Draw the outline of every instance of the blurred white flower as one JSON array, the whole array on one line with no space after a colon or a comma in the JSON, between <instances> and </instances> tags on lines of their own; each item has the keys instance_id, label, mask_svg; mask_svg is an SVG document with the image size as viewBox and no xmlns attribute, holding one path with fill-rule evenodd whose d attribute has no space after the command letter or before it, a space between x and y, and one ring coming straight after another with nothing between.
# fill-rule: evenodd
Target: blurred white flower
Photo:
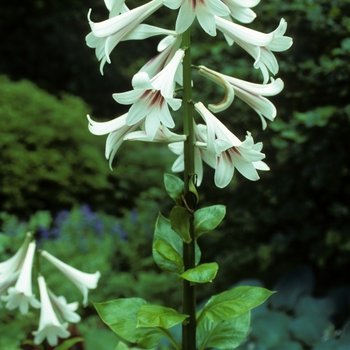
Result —
<instances>
[{"instance_id":1,"label":"blurred white flower","mask_svg":"<svg viewBox=\"0 0 350 350\"><path fill-rule=\"evenodd\" d=\"M263 76L263 82L266 83L269 81L269 71L273 74L277 74L279 68L278 63L272 51L279 52L284 51L290 48L292 44L292 38L284 36L287 28L287 24L285 20L281 19L278 27L273 32L266 34L253 30L219 17L215 16L216 27L223 33L231 46L235 42L240 46L255 59L254 66L257 69L261 69Z\"/></svg>"},{"instance_id":2,"label":"blurred white flower","mask_svg":"<svg viewBox=\"0 0 350 350\"><path fill-rule=\"evenodd\" d=\"M80 322L81 318L75 311L76 311L79 305L79 303L77 302L67 303L66 298L63 296L57 296L49 289L47 289L50 301L56 314L61 321L66 321L74 323Z\"/></svg>"},{"instance_id":3,"label":"blurred white flower","mask_svg":"<svg viewBox=\"0 0 350 350\"><path fill-rule=\"evenodd\" d=\"M220 85L224 86L226 90L230 90L231 94L226 92L226 95L231 95L229 100L226 96L223 102L216 105L209 105L208 108L213 112L219 112L229 107L233 100L234 94L246 103L257 112L261 119L264 130L266 127L266 122L264 117L272 121L273 121L277 113L275 106L266 98L262 96L274 96L281 92L284 86L283 81L279 78L270 82L272 83L264 84L256 84L222 74L200 65L199 69L199 73ZM232 92L227 86L227 85L232 88Z\"/></svg>"},{"instance_id":4,"label":"blurred white flower","mask_svg":"<svg viewBox=\"0 0 350 350\"><path fill-rule=\"evenodd\" d=\"M2 297L1 296L7 292L7 289L15 283L19 275L19 271L15 271L12 275L3 280L1 280L0 285L0 307L2 306L1 299L2 301Z\"/></svg>"},{"instance_id":5,"label":"blurred white flower","mask_svg":"<svg viewBox=\"0 0 350 350\"><path fill-rule=\"evenodd\" d=\"M268 166L260 160L265 158L264 154L260 152L262 148L262 142L254 144L253 138L248 131L245 141L241 141L232 133L200 102L195 104L195 109L202 117L206 123L208 132L207 141L207 149L212 151L216 156L215 174L214 179L216 186L220 188L226 187L232 179L235 167L245 178L254 181L260 179L256 169L263 170L269 170Z\"/></svg>"},{"instance_id":6,"label":"blurred white flower","mask_svg":"<svg viewBox=\"0 0 350 350\"><path fill-rule=\"evenodd\" d=\"M5 261L0 263L0 307L2 306L1 299L1 295L6 294L8 288L16 282L18 277L26 255L29 244L33 237L31 233L28 232L21 246L14 256Z\"/></svg>"},{"instance_id":7,"label":"blurred white flower","mask_svg":"<svg viewBox=\"0 0 350 350\"><path fill-rule=\"evenodd\" d=\"M61 324L59 321L55 313L49 297L47 287L43 276L39 276L38 281L40 293L41 305L41 311L40 316L39 327L37 331L33 331L34 339L34 344L41 344L45 338L46 338L50 346L56 346L58 343L58 337L63 338L67 338L70 336L70 332L67 330L68 326L68 322Z\"/></svg>"},{"instance_id":8,"label":"blurred white flower","mask_svg":"<svg viewBox=\"0 0 350 350\"><path fill-rule=\"evenodd\" d=\"M0 294L2 289L2 284L9 279L14 279L14 275L19 272L23 264L27 251L29 244L33 238L32 233L28 232L21 246L14 256L5 261L0 263Z\"/></svg>"},{"instance_id":9,"label":"blurred white flower","mask_svg":"<svg viewBox=\"0 0 350 350\"><path fill-rule=\"evenodd\" d=\"M41 254L44 257L54 265L58 269L69 279L73 282L83 295L83 305L87 307L88 299L88 289L96 289L100 276L100 272L98 271L92 274L83 272L74 268L69 265L64 263L50 254L46 251L42 251Z\"/></svg>"},{"instance_id":10,"label":"blurred white flower","mask_svg":"<svg viewBox=\"0 0 350 350\"><path fill-rule=\"evenodd\" d=\"M13 286L9 287L7 291L8 295L4 295L0 298L6 302L6 308L12 310L19 307L21 313L24 314L28 313L29 304L35 308L40 308L40 303L35 297L32 292L32 283L31 279L32 275L32 271L33 259L36 248L35 242L28 243L29 244L23 264L18 276L17 283Z\"/></svg>"},{"instance_id":11,"label":"blurred white flower","mask_svg":"<svg viewBox=\"0 0 350 350\"><path fill-rule=\"evenodd\" d=\"M158 129L161 123L169 128L173 128L175 124L169 110L168 104L174 110L180 109L181 103L181 99L174 98L175 78L176 72L181 63L185 50L179 49L164 69L151 79L146 72L139 72L133 78L132 83L134 90L122 93L117 93L113 94L114 99L119 103L128 105L132 104L127 114L126 123L131 126L144 120L145 130L150 140L153 140Z\"/></svg>"}]
</instances>

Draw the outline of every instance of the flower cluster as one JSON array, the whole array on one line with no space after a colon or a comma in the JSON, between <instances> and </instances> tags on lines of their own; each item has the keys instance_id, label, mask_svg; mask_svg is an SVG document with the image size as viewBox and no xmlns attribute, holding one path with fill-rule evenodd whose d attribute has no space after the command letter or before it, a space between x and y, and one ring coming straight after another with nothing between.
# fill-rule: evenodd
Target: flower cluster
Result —
<instances>
[{"instance_id":1,"label":"flower cluster","mask_svg":"<svg viewBox=\"0 0 350 350\"><path fill-rule=\"evenodd\" d=\"M44 277L39 274L38 281L40 296L40 302L33 293L32 288L32 270L35 253L37 249L36 244L31 233L28 233L22 245L15 255L6 261L0 263L0 300L5 301L5 307L10 310L18 308L22 314L27 314L29 309L29 305L35 308L40 308L40 318L38 330L33 332L35 344L41 344L45 338L52 347L58 345L58 338L66 338L70 336L68 329L68 322L76 323L80 321L80 316L75 312L78 307L78 302L68 303L64 296L57 296L48 288ZM82 272L66 264L54 257L46 251L42 251L39 255L45 258L64 274L69 279L70 279L83 294L83 305L87 306L88 289L92 289L96 288L100 276L99 272L92 274Z\"/></svg>"},{"instance_id":2,"label":"flower cluster","mask_svg":"<svg viewBox=\"0 0 350 350\"><path fill-rule=\"evenodd\" d=\"M191 26L195 19L207 34L214 36L221 32L229 45L237 44L253 58L252 66L262 72L262 84L249 82L226 75L203 66L196 66L200 74L225 88L225 95L221 103L204 106L202 102L194 103L195 110L204 122L194 125L195 151L195 165L197 176L197 186L201 183L203 176L203 161L215 170L215 185L221 188L229 184L236 168L245 178L254 181L260 178L256 170L269 170L268 166L263 162L262 143L255 143L249 131L244 141L239 140L214 114L229 108L236 96L253 109L260 117L263 129L267 126L266 120L273 121L276 115L276 107L265 97L277 95L283 88L283 81L272 77L278 73L279 67L274 52L286 51L292 44L292 38L285 36L287 24L283 18L275 30L266 34L248 28L238 23L251 23L257 16L251 8L257 5L260 0L154 0L131 10L125 5L125 0L105 0L106 6L110 13L108 20L96 23L91 20L91 9L88 16L91 31L86 38L87 45L96 50L96 56L101 62L101 73L106 62L111 63L110 54L120 41L133 40L140 40L157 35L164 36L158 46L158 55L150 59L134 76L132 80L133 90L121 93L116 93L112 96L118 103L131 106L126 114L107 122L97 122L88 117L90 131L96 135L108 134L106 145L106 155L111 168L114 155L125 140L169 143L169 149L179 156L172 167L173 172L183 171L183 143L188 135L177 135L169 130L176 126L170 110L176 111L181 107L182 99L175 94L182 89L182 61L187 47L181 47L183 33ZM178 11L174 30L160 28L142 23L162 6Z\"/></svg>"}]
</instances>

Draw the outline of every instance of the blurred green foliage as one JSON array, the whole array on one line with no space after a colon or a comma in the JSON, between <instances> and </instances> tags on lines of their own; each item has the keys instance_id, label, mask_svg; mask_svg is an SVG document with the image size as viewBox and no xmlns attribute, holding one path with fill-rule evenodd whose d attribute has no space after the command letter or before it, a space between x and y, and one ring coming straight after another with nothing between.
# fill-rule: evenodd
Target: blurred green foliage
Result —
<instances>
[{"instance_id":1,"label":"blurred green foliage","mask_svg":"<svg viewBox=\"0 0 350 350\"><path fill-rule=\"evenodd\" d=\"M102 141L91 137L87 131L87 124L83 116L88 113L88 108L80 99L64 94L60 100L39 89L33 84L27 81L13 83L3 76L0 79L0 179L2 185L0 190L1 202L1 209L6 211L27 214L40 209L50 208L54 211L71 206L75 203L87 201L93 196L101 197L103 192L106 194L114 188L108 180L109 173L99 155L103 147Z\"/></svg>"},{"instance_id":2,"label":"blurred green foliage","mask_svg":"<svg viewBox=\"0 0 350 350\"><path fill-rule=\"evenodd\" d=\"M121 213L119 202L125 208L132 206L136 197L144 190L148 191L151 197L157 197L158 193L154 191L153 186L159 187L158 183L162 180L162 173L170 166L170 162L156 146L152 145L146 151L142 144L135 143L129 144L129 153L117 157L117 165L112 173L103 157L105 138L92 136L88 131L86 115L90 110L81 99L68 95L57 98L38 88L34 84L27 81L13 82L4 76L0 76L0 184L0 210L25 215L41 210L48 209L53 213L80 203L89 203L93 208L113 213ZM141 181L139 176L141 166L146 170ZM147 165L142 161L148 157ZM142 182L147 182L147 188Z\"/></svg>"}]
</instances>

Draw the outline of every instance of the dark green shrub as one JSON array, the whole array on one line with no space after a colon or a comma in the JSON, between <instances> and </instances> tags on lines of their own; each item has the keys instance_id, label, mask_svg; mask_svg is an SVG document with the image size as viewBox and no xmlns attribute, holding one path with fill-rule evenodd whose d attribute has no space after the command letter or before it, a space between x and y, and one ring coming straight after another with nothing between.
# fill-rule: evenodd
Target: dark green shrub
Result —
<instances>
[{"instance_id":1,"label":"dark green shrub","mask_svg":"<svg viewBox=\"0 0 350 350\"><path fill-rule=\"evenodd\" d=\"M97 137L90 134L87 128L86 114L89 113L89 108L80 98L64 95L59 99L38 88L28 81L12 82L2 75L0 82L0 195L1 199L0 210L25 215L41 210L49 210L53 212L70 208L77 203L87 203L95 209L118 213L122 207L132 207L135 197L145 190L149 191L151 197L159 195L151 189L162 181L162 173L169 160L170 153L165 146L135 143L130 143L116 157L114 173L108 167L108 163L104 158L104 147L105 137ZM148 160L146 165L144 159Z\"/></svg>"},{"instance_id":2,"label":"dark green shrub","mask_svg":"<svg viewBox=\"0 0 350 350\"><path fill-rule=\"evenodd\" d=\"M1 203L1 210L25 214L41 209L49 209L54 211L71 206L80 201L88 202L95 196L99 197L101 192L111 190L112 186L108 181L109 172L100 156L103 149L103 140L97 139L88 133L85 116L90 109L78 98L66 95L58 99L39 89L33 84L27 81L11 82L5 77L0 78L0 181L2 185L0 189Z\"/></svg>"}]
</instances>

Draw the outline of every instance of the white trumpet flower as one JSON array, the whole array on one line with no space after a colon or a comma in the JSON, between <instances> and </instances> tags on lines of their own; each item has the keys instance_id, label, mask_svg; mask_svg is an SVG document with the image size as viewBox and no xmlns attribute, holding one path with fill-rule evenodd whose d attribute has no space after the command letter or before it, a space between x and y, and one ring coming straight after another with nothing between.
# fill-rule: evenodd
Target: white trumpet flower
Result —
<instances>
[{"instance_id":1,"label":"white trumpet flower","mask_svg":"<svg viewBox=\"0 0 350 350\"><path fill-rule=\"evenodd\" d=\"M42 251L41 254L44 257L54 265L58 269L69 279L73 282L83 295L83 305L87 307L88 299L88 289L96 289L100 276L100 272L98 271L92 274L83 272L70 266L70 265L64 263L46 251Z\"/></svg>"},{"instance_id":2,"label":"white trumpet flower","mask_svg":"<svg viewBox=\"0 0 350 350\"><path fill-rule=\"evenodd\" d=\"M142 123L140 122L130 126L126 124L127 113L121 116L109 121L105 122L97 122L92 120L88 114L87 116L89 123L88 127L90 132L95 135L102 135L109 134L106 141L105 156L108 161L109 159L109 166L112 170L112 163L115 155L118 150L124 141L126 135L131 132L135 130Z\"/></svg>"},{"instance_id":3,"label":"white trumpet flower","mask_svg":"<svg viewBox=\"0 0 350 350\"><path fill-rule=\"evenodd\" d=\"M28 247L25 258L16 283L15 286L9 287L7 291L8 295L4 295L0 298L6 302L6 308L12 310L18 307L21 313L24 314L28 313L29 304L35 308L40 308L40 303L32 292L32 283L31 279L32 275L32 268L34 255L36 248L35 242L31 242Z\"/></svg>"},{"instance_id":4,"label":"white trumpet flower","mask_svg":"<svg viewBox=\"0 0 350 350\"><path fill-rule=\"evenodd\" d=\"M264 154L260 152L262 148L262 142L254 144L253 138L248 131L245 141L241 141L231 132L200 102L195 104L195 109L202 117L206 123L208 132L207 141L207 149L214 153L216 157L215 173L214 178L216 186L220 188L226 187L232 179L235 167L244 177L254 182L260 178L256 170L269 170L268 166L260 160L265 158Z\"/></svg>"},{"instance_id":5,"label":"white trumpet flower","mask_svg":"<svg viewBox=\"0 0 350 350\"><path fill-rule=\"evenodd\" d=\"M86 37L86 44L91 48L95 48L96 55L99 61L101 61L100 68L101 74L103 74L103 68L106 62L111 63L110 54L120 41L129 40L139 40L156 35L168 35L175 32L153 26L145 25L141 25L142 22L158 9L162 6L162 0L153 0L148 3L131 10L130 10L125 6L124 1L113 2L109 1L106 3L107 7L110 11L110 18L104 21L96 23L91 20L91 9L89 10L88 17L91 31Z\"/></svg>"},{"instance_id":6,"label":"white trumpet flower","mask_svg":"<svg viewBox=\"0 0 350 350\"><path fill-rule=\"evenodd\" d=\"M250 106L261 118L263 129L265 129L267 125L264 117L272 121L276 118L277 111L275 107L268 99L262 96L274 96L281 92L284 86L283 81L279 78L270 82L272 83L264 84L256 84L222 74L200 65L199 69L199 73L220 85L222 85L226 90L226 95L224 100L220 103L216 105L209 105L208 108L213 112L217 112L227 109L232 102L235 95Z\"/></svg>"},{"instance_id":7,"label":"white trumpet flower","mask_svg":"<svg viewBox=\"0 0 350 350\"><path fill-rule=\"evenodd\" d=\"M34 344L41 344L45 338L46 338L50 346L56 346L58 343L58 338L67 338L70 336L70 332L67 330L68 326L67 322L61 324L58 319L55 313L52 305L50 300L45 280L43 276L39 276L38 279L41 303L41 311L40 316L39 327L37 331L33 331L34 339Z\"/></svg>"},{"instance_id":8,"label":"white trumpet flower","mask_svg":"<svg viewBox=\"0 0 350 350\"><path fill-rule=\"evenodd\" d=\"M75 312L79 306L78 302L67 303L66 298L63 296L57 296L49 289L47 289L50 300L54 310L59 319L70 322L75 323L79 322L82 318Z\"/></svg>"},{"instance_id":9,"label":"white trumpet flower","mask_svg":"<svg viewBox=\"0 0 350 350\"><path fill-rule=\"evenodd\" d=\"M152 142L158 129L162 122L167 128L173 128L175 124L169 110L168 104L174 110L180 109L182 103L181 99L174 98L175 78L176 72L180 65L184 54L184 50L179 49L164 69L151 79L146 72L140 72L135 75L132 81L134 90L122 93L117 93L113 94L114 99L119 103L128 105L132 104L127 114L126 123L131 126L144 120L146 133Z\"/></svg>"},{"instance_id":10,"label":"white trumpet flower","mask_svg":"<svg viewBox=\"0 0 350 350\"><path fill-rule=\"evenodd\" d=\"M11 280L15 281L17 279L13 277L19 273L24 261L27 251L30 242L31 242L33 235L29 232L28 232L21 246L14 256L5 261L0 263L0 293L4 289L3 285L6 281Z\"/></svg>"},{"instance_id":11,"label":"white trumpet flower","mask_svg":"<svg viewBox=\"0 0 350 350\"><path fill-rule=\"evenodd\" d=\"M284 51L290 48L293 42L291 37L284 36L287 28L287 24L285 20L281 19L278 27L273 32L266 34L253 30L219 17L215 16L216 27L223 33L231 46L235 42L240 46L255 59L254 66L257 69L261 69L263 76L263 80L264 84L268 82L269 78L269 71L273 74L277 74L279 68L278 63L272 51L279 52Z\"/></svg>"}]
</instances>

